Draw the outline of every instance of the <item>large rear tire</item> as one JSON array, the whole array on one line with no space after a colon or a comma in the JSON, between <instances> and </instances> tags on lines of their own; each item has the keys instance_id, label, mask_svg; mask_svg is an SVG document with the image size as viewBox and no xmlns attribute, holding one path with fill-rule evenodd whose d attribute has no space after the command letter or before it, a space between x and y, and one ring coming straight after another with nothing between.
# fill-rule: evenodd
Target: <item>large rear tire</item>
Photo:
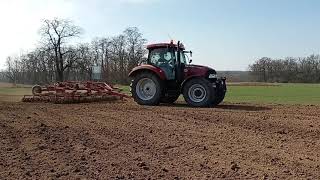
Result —
<instances>
[{"instance_id":1,"label":"large rear tire","mask_svg":"<svg viewBox=\"0 0 320 180\"><path fill-rule=\"evenodd\" d=\"M215 90L212 85L213 84L208 81L209 80L196 78L197 79L192 79L185 83L183 90L183 95L185 100L190 106L197 107L210 107L215 97Z\"/></svg>"},{"instance_id":2,"label":"large rear tire","mask_svg":"<svg viewBox=\"0 0 320 180\"><path fill-rule=\"evenodd\" d=\"M159 78L154 74L147 72L143 72L138 74L133 78L133 79L130 85L130 90L133 98L138 104L143 105L158 105L160 101L162 91L161 82Z\"/></svg>"}]
</instances>

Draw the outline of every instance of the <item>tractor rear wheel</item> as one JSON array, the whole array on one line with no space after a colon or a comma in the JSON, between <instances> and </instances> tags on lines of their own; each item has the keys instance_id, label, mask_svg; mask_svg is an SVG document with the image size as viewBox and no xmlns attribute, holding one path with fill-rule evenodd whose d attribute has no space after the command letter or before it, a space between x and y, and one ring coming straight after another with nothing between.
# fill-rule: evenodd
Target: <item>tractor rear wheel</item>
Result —
<instances>
[{"instance_id":1,"label":"tractor rear wheel","mask_svg":"<svg viewBox=\"0 0 320 180\"><path fill-rule=\"evenodd\" d=\"M183 95L186 102L190 105L196 107L207 107L211 106L215 96L215 90L212 85L208 80L204 79L200 79L196 78L198 79L192 79L185 84L183 90Z\"/></svg>"},{"instance_id":2,"label":"tractor rear wheel","mask_svg":"<svg viewBox=\"0 0 320 180\"><path fill-rule=\"evenodd\" d=\"M132 96L137 103L141 105L158 105L160 101L162 88L161 85L160 79L154 74L146 72L142 72L142 73L137 74L133 79L130 85L130 89Z\"/></svg>"}]
</instances>

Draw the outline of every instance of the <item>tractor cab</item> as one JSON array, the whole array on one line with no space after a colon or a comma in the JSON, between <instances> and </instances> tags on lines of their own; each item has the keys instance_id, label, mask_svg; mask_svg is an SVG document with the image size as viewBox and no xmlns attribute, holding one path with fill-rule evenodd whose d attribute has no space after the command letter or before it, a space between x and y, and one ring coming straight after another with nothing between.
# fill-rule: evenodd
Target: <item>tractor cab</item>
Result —
<instances>
[{"instance_id":1,"label":"tractor cab","mask_svg":"<svg viewBox=\"0 0 320 180\"><path fill-rule=\"evenodd\" d=\"M131 92L134 99L138 104L147 105L155 105L161 103L172 103L176 101L182 93L188 105L199 107L210 106L219 104L224 98L226 90L225 78L218 78L215 70L205 66L188 64L192 61L188 56L192 57L192 51L185 51L183 44L179 42L175 45L171 40L171 43L165 43L151 44L147 46L148 52L148 56L146 64L142 64L134 68L129 74L132 79L131 88Z\"/></svg>"},{"instance_id":2,"label":"tractor cab","mask_svg":"<svg viewBox=\"0 0 320 180\"><path fill-rule=\"evenodd\" d=\"M188 51L184 51L184 46L179 44L179 50L177 45L174 45L172 41L170 44L163 43L161 44L153 44L146 46L149 51L147 63L156 67L160 68L164 73L167 80L176 80L179 76L179 72L184 68L187 63L186 58L187 60L186 54L184 54Z\"/></svg>"}]
</instances>

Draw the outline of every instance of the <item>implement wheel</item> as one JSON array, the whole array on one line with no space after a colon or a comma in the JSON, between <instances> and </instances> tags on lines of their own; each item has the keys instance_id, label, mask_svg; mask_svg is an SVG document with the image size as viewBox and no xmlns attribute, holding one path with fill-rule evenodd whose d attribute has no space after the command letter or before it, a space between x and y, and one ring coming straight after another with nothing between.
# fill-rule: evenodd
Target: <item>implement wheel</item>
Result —
<instances>
[{"instance_id":1,"label":"implement wheel","mask_svg":"<svg viewBox=\"0 0 320 180\"><path fill-rule=\"evenodd\" d=\"M42 90L40 85L36 85L32 87L32 93L33 95L37 95L41 94Z\"/></svg>"}]
</instances>

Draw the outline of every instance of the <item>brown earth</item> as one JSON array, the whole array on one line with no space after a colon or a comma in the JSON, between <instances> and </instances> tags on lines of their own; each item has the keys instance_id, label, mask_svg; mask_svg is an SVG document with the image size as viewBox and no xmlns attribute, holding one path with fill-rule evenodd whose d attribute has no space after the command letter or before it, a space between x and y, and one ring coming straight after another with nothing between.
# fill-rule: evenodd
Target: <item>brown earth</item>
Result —
<instances>
[{"instance_id":1,"label":"brown earth","mask_svg":"<svg viewBox=\"0 0 320 180\"><path fill-rule=\"evenodd\" d=\"M0 103L0 179L74 179L78 178L97 179L215 179L223 178L232 179L320 179L320 115L319 106L286 106L278 105L266 106L247 104L225 104L215 108L189 108L182 104L171 106L147 107L141 106L129 101L125 102L81 104L60 104Z\"/></svg>"}]
</instances>

